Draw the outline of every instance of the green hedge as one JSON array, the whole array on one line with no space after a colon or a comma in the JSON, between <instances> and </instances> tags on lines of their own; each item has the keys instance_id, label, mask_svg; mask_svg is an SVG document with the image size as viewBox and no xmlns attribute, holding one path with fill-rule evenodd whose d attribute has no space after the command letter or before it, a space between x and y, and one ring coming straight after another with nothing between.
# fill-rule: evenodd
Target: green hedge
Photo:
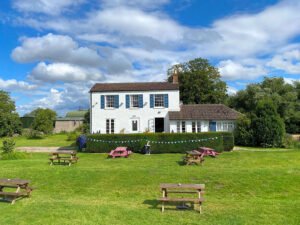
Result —
<instances>
[{"instance_id":1,"label":"green hedge","mask_svg":"<svg viewBox=\"0 0 300 225\"><path fill-rule=\"evenodd\" d=\"M232 150L234 143L233 134L226 132L208 132L206 133L161 133L154 133L132 134L93 134L87 136L87 146L86 151L91 152L106 153L118 146L126 146L135 152L140 152L149 139L151 148L151 153L185 153L186 151L196 149L197 147L204 146L212 148L219 152ZM194 140L198 140L197 142Z\"/></svg>"}]
</instances>

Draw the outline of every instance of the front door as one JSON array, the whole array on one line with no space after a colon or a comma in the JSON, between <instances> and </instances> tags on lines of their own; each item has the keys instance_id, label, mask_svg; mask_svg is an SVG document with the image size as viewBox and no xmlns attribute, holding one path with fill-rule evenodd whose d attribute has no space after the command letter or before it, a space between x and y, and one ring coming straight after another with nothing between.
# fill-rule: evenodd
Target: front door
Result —
<instances>
[{"instance_id":1,"label":"front door","mask_svg":"<svg viewBox=\"0 0 300 225\"><path fill-rule=\"evenodd\" d=\"M164 118L155 118L155 132L158 133L164 132Z\"/></svg>"}]
</instances>

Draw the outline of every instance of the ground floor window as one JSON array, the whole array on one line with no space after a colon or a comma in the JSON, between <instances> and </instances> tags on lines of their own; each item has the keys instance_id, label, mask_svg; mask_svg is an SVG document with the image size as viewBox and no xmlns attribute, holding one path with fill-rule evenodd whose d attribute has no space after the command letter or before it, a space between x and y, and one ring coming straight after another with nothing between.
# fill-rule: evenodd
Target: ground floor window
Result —
<instances>
[{"instance_id":1,"label":"ground floor window","mask_svg":"<svg viewBox=\"0 0 300 225\"><path fill-rule=\"evenodd\" d=\"M233 131L235 126L234 123L235 122L225 121L219 121L221 122L217 122L217 130L220 131L231 132Z\"/></svg>"},{"instance_id":2,"label":"ground floor window","mask_svg":"<svg viewBox=\"0 0 300 225\"><path fill-rule=\"evenodd\" d=\"M198 132L197 133L201 132L201 122L199 121L192 121L192 132L194 133Z\"/></svg>"},{"instance_id":3,"label":"ground floor window","mask_svg":"<svg viewBox=\"0 0 300 225\"><path fill-rule=\"evenodd\" d=\"M115 120L113 119L106 119L106 134L114 134L115 128Z\"/></svg>"},{"instance_id":4,"label":"ground floor window","mask_svg":"<svg viewBox=\"0 0 300 225\"><path fill-rule=\"evenodd\" d=\"M187 122L183 121L181 123L181 132L184 133L186 132L186 123Z\"/></svg>"},{"instance_id":5,"label":"ground floor window","mask_svg":"<svg viewBox=\"0 0 300 225\"><path fill-rule=\"evenodd\" d=\"M138 130L138 120L132 120L132 130L133 132L137 132Z\"/></svg>"}]
</instances>

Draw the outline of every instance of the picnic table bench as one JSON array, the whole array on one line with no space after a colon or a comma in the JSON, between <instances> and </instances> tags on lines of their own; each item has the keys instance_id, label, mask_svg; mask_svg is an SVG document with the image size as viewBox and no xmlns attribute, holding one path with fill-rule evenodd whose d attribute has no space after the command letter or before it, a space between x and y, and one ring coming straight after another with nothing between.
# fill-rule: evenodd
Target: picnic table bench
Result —
<instances>
[{"instance_id":1,"label":"picnic table bench","mask_svg":"<svg viewBox=\"0 0 300 225\"><path fill-rule=\"evenodd\" d=\"M53 165L56 161L59 164L68 164L70 166L74 163L76 163L77 162L79 158L76 156L77 152L75 151L55 151L57 152L53 152L49 155L50 165Z\"/></svg>"},{"instance_id":2,"label":"picnic table bench","mask_svg":"<svg viewBox=\"0 0 300 225\"><path fill-rule=\"evenodd\" d=\"M203 184L169 184L163 183L165 184L160 184L160 188L162 192L162 198L157 199L162 203L162 207L161 211L164 212L164 203L170 202L174 202L189 203L193 204L193 207L195 204L199 204L199 211L201 214L202 210L202 202L205 200L202 198L202 194L204 194L205 185ZM196 194L196 197L189 197L191 196L185 197L177 197L179 196L171 197L168 195L172 193L181 194L187 195L185 194Z\"/></svg>"},{"instance_id":3,"label":"picnic table bench","mask_svg":"<svg viewBox=\"0 0 300 225\"><path fill-rule=\"evenodd\" d=\"M199 151L205 156L210 156L215 157L220 154L214 150L214 149L206 147L199 147Z\"/></svg>"},{"instance_id":4,"label":"picnic table bench","mask_svg":"<svg viewBox=\"0 0 300 225\"><path fill-rule=\"evenodd\" d=\"M111 151L109 154L110 157L114 158L119 157L123 157L127 158L131 153L132 155L132 151L128 150L127 147L117 147L116 149L112 150Z\"/></svg>"},{"instance_id":5,"label":"picnic table bench","mask_svg":"<svg viewBox=\"0 0 300 225\"><path fill-rule=\"evenodd\" d=\"M0 180L0 196L2 196L4 201L5 200L11 202L11 204L14 204L17 199L23 197L30 197L31 192L33 189L34 188L30 187L29 186L30 181L26 180L18 179L11 179L3 178L1 179ZM5 191L3 190L7 188L13 189L11 188L16 188L16 190L15 192L9 191Z\"/></svg>"},{"instance_id":6,"label":"picnic table bench","mask_svg":"<svg viewBox=\"0 0 300 225\"><path fill-rule=\"evenodd\" d=\"M196 150L191 150L193 151L188 151L187 150L186 155L183 159L183 161L187 164L185 165L198 164L202 164L202 163L204 160L204 154L203 154L200 152Z\"/></svg>"}]
</instances>

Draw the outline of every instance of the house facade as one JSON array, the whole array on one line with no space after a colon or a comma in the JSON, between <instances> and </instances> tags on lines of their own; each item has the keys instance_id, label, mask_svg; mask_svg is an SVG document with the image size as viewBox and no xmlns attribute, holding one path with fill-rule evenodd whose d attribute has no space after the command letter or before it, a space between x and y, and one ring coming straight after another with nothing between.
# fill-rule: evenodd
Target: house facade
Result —
<instances>
[{"instance_id":1,"label":"house facade","mask_svg":"<svg viewBox=\"0 0 300 225\"><path fill-rule=\"evenodd\" d=\"M98 83L93 86L90 91L90 126L91 133L102 133L106 134L117 133L132 133L155 132L178 132L182 133L189 132L226 131L233 131L234 125L239 113L223 105L217 104L191 105L184 105L180 104L179 87L178 83L158 82L148 82L146 83Z\"/></svg>"}]
</instances>

